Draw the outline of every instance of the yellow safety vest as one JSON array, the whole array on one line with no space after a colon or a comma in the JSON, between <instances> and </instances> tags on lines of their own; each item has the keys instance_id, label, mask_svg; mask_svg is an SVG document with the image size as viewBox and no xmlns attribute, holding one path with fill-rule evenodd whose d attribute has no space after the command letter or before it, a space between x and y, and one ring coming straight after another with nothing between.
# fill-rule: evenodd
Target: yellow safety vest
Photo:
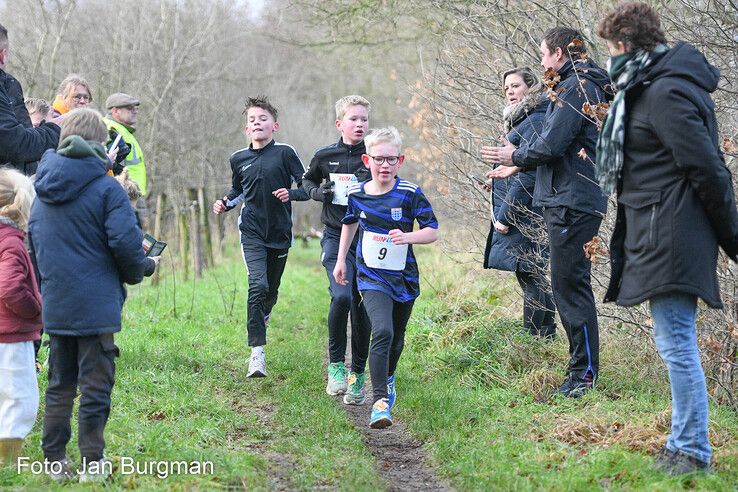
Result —
<instances>
[{"instance_id":1,"label":"yellow safety vest","mask_svg":"<svg viewBox=\"0 0 738 492\"><path fill-rule=\"evenodd\" d=\"M126 126L109 118L103 118L108 130L112 129L121 135L123 140L132 148L125 160L125 164L129 171L129 176L139 187L144 197L147 191L146 186L146 172L144 158L142 151L136 139Z\"/></svg>"}]
</instances>

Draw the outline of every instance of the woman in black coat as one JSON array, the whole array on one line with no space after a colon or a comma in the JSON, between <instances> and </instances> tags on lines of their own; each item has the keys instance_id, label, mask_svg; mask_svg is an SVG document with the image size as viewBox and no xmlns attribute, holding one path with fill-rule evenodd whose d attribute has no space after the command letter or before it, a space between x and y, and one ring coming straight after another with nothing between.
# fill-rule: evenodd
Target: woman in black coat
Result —
<instances>
[{"instance_id":1,"label":"woman in black coat","mask_svg":"<svg viewBox=\"0 0 738 492\"><path fill-rule=\"evenodd\" d=\"M556 332L554 321L555 308L545 275L547 252L546 247L533 239L534 218L540 218L541 210L533 207L532 200L535 183L536 170L531 170L503 179L495 180L491 188L492 220L484 258L484 267L514 272L523 292L524 300L523 320L525 329L534 336L553 338ZM543 127L548 101L541 97L541 84L529 67L510 69L503 76L505 94L508 104L502 113L508 140L516 146L536 139Z\"/></svg>"},{"instance_id":2,"label":"woman in black coat","mask_svg":"<svg viewBox=\"0 0 738 492\"><path fill-rule=\"evenodd\" d=\"M731 177L719 148L714 105L709 94L717 88L720 73L693 47L682 42L668 48L657 14L645 3L627 3L619 6L601 22L597 33L606 40L611 54L609 70L617 94L604 122L597 150L597 174L604 193L616 192L618 199L617 219L611 242L611 280L605 299L628 307L649 300L656 346L667 366L672 390L672 426L666 445L655 464L667 473L678 474L708 468L712 456L708 438L708 409L707 392L696 339L696 314L698 297L712 308L722 308L716 271L719 245L735 262L738 258L738 214Z\"/></svg>"}]
</instances>

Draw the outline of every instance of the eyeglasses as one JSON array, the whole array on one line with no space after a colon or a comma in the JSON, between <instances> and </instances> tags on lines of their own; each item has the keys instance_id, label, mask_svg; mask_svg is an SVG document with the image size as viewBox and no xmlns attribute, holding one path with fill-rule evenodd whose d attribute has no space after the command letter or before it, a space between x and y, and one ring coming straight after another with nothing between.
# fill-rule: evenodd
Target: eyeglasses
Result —
<instances>
[{"instance_id":1,"label":"eyeglasses","mask_svg":"<svg viewBox=\"0 0 738 492\"><path fill-rule=\"evenodd\" d=\"M129 105L131 106L124 106L119 109L125 109L132 112L137 112L139 111L139 107L134 105Z\"/></svg>"},{"instance_id":2,"label":"eyeglasses","mask_svg":"<svg viewBox=\"0 0 738 492\"><path fill-rule=\"evenodd\" d=\"M92 99L92 97L90 95L86 94L76 94L73 96L73 100L77 102L81 101L82 100L91 101Z\"/></svg>"},{"instance_id":3,"label":"eyeglasses","mask_svg":"<svg viewBox=\"0 0 738 492\"><path fill-rule=\"evenodd\" d=\"M389 166L393 166L397 165L400 159L400 156L373 156L366 154L373 159L376 164L382 165L386 162Z\"/></svg>"}]
</instances>

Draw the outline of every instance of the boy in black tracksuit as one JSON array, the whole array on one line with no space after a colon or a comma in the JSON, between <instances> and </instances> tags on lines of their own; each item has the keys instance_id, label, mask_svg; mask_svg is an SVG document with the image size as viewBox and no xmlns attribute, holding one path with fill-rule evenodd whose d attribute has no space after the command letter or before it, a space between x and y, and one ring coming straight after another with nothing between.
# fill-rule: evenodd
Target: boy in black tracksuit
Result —
<instances>
[{"instance_id":1,"label":"boy in black tracksuit","mask_svg":"<svg viewBox=\"0 0 738 492\"><path fill-rule=\"evenodd\" d=\"M249 344L252 348L247 377L266 377L264 347L266 340L266 329L271 311L277 301L279 285L292 241L292 223L291 200L300 201L307 200L308 196L301 187L304 167L292 146L273 141L273 132L278 130L277 111L264 96L247 99L244 112L246 119L246 132L251 138L250 146L234 153L230 159L232 174L232 187L228 194L213 204L213 213L220 214L242 204L239 225L244 260L247 266L249 282L247 331ZM298 189L290 189L293 181L297 184Z\"/></svg>"},{"instance_id":2,"label":"boy in black tracksuit","mask_svg":"<svg viewBox=\"0 0 738 492\"><path fill-rule=\"evenodd\" d=\"M332 274L336 262L343 218L346 213L347 198L345 192L349 183L357 183L370 178L369 170L362 164L362 156L365 152L364 137L368 129L369 102L361 96L349 95L336 101L336 126L341 134L339 142L317 150L304 177L303 186L312 199L323 203L321 219L325 226L321 243L322 250L321 261L328 275L331 303L328 320L329 358L327 393L333 395L345 393L344 403L359 405L364 403L364 371L369 349L370 324L359 294L356 281L356 239L352 244L347 256L348 284L342 285L336 282ZM351 318L352 358L351 375L347 378L344 362L347 341L346 326L349 313Z\"/></svg>"}]
</instances>

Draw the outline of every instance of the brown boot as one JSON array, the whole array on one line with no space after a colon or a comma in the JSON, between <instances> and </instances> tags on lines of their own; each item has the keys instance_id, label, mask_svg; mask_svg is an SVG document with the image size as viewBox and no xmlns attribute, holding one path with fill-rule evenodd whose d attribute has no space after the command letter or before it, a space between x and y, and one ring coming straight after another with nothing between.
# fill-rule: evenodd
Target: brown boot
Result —
<instances>
[{"instance_id":1,"label":"brown boot","mask_svg":"<svg viewBox=\"0 0 738 492\"><path fill-rule=\"evenodd\" d=\"M23 442L23 439L17 438L4 438L0 440L0 466L7 466L16 464L18 458L20 454Z\"/></svg>"}]
</instances>

